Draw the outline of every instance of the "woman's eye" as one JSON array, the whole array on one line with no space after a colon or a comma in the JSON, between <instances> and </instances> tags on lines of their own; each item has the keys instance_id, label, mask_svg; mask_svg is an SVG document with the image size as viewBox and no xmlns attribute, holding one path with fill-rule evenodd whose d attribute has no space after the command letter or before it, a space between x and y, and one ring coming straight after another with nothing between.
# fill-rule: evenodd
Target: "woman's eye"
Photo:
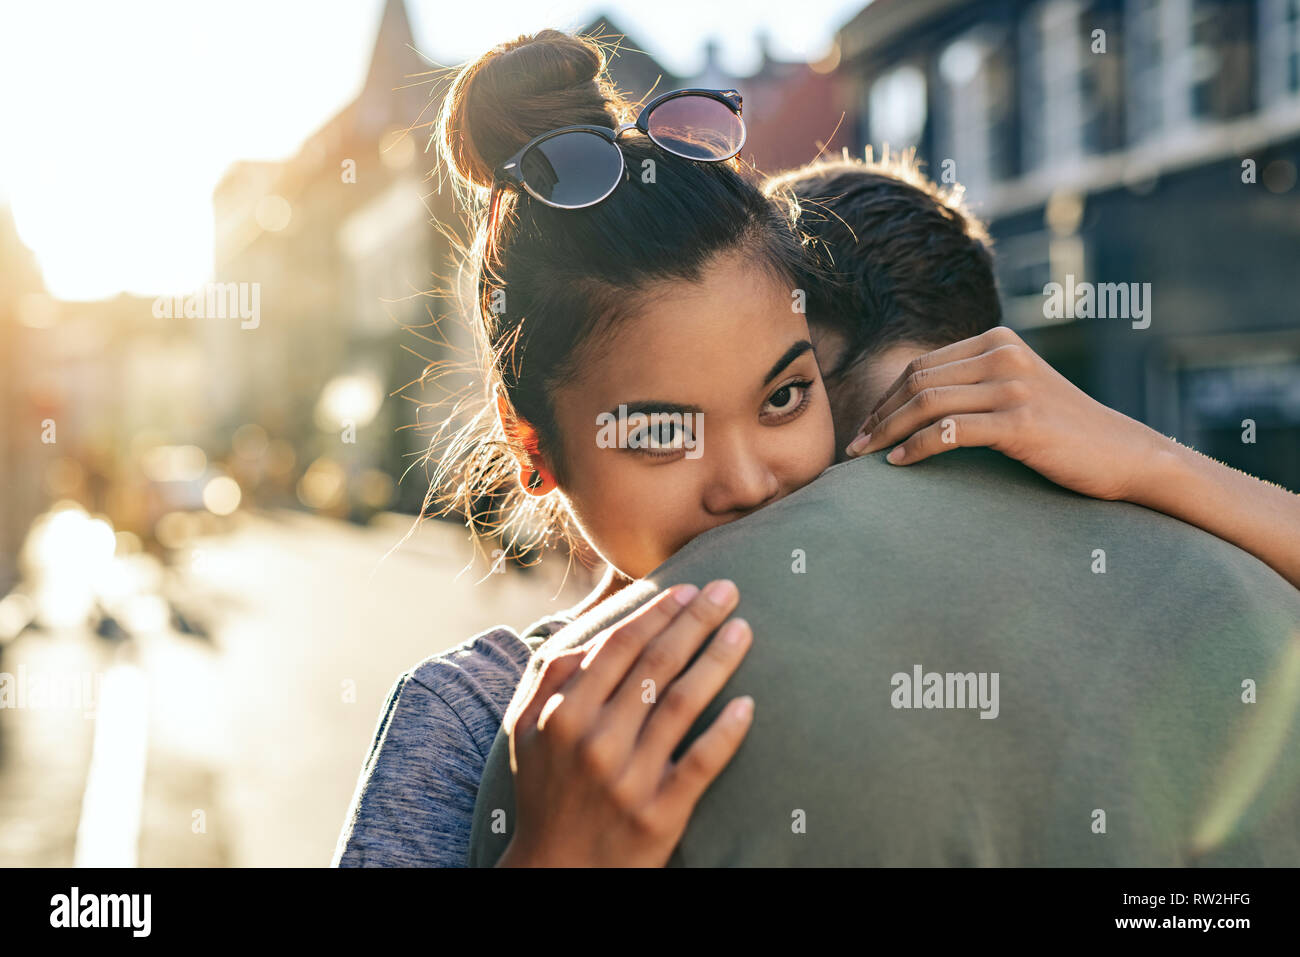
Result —
<instances>
[{"instance_id":1,"label":"woman's eye","mask_svg":"<svg viewBox=\"0 0 1300 957\"><path fill-rule=\"evenodd\" d=\"M793 407L793 399L795 395L795 387L787 385L777 390L769 400L769 404L775 408L782 411L789 407Z\"/></svg>"},{"instance_id":2,"label":"woman's eye","mask_svg":"<svg viewBox=\"0 0 1300 957\"><path fill-rule=\"evenodd\" d=\"M801 380L786 384L772 393L765 405L778 417L790 414L802 407L807 401L812 380Z\"/></svg>"},{"instance_id":3,"label":"woman's eye","mask_svg":"<svg viewBox=\"0 0 1300 957\"><path fill-rule=\"evenodd\" d=\"M686 448L690 440L690 434L684 424L670 420L644 427L630 434L628 438L628 447L646 454L655 455L669 454Z\"/></svg>"},{"instance_id":4,"label":"woman's eye","mask_svg":"<svg viewBox=\"0 0 1300 957\"><path fill-rule=\"evenodd\" d=\"M680 447L683 436L682 430L673 423L665 423L658 426L651 427L641 433L642 446L652 448Z\"/></svg>"}]
</instances>

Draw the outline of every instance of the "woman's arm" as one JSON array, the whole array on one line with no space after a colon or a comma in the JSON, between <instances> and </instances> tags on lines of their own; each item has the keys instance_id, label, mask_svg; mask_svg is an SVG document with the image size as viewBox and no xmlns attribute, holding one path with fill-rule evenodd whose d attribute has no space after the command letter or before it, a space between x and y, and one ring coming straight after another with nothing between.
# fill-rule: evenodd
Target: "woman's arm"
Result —
<instances>
[{"instance_id":1,"label":"woman's arm","mask_svg":"<svg viewBox=\"0 0 1300 957\"><path fill-rule=\"evenodd\" d=\"M752 724L752 699L735 698L676 762L671 757L688 730L734 672L752 642L748 625L741 619L730 620L689 667L685 667L738 601L736 586L724 580L701 591L693 586L676 586L596 637L591 644L552 657L507 730L516 792L517 828L498 866L664 866L676 846L700 797L736 752Z\"/></svg>"},{"instance_id":2,"label":"woman's arm","mask_svg":"<svg viewBox=\"0 0 1300 957\"><path fill-rule=\"evenodd\" d=\"M1162 444L1125 500L1160 511L1197 526L1255 555L1300 589L1300 495L1230 467L1161 435Z\"/></svg>"},{"instance_id":3,"label":"woman's arm","mask_svg":"<svg viewBox=\"0 0 1300 957\"><path fill-rule=\"evenodd\" d=\"M1191 523L1253 554L1300 589L1300 496L1219 463L1092 399L1058 373L1009 329L1000 327L916 358L886 391L846 453L858 456L900 442L886 457L892 464L910 464L958 446L987 446L1017 460L1064 487L1096 498L1134 502Z\"/></svg>"},{"instance_id":4,"label":"woman's arm","mask_svg":"<svg viewBox=\"0 0 1300 957\"><path fill-rule=\"evenodd\" d=\"M450 677L439 695L410 671L398 678L382 711L370 751L360 776L332 862L337 867L465 867L475 799L485 760L468 723L491 721L488 708L454 708L473 690L457 671L440 671ZM436 661L420 668L429 682L440 675ZM490 740L495 729L478 728Z\"/></svg>"}]
</instances>

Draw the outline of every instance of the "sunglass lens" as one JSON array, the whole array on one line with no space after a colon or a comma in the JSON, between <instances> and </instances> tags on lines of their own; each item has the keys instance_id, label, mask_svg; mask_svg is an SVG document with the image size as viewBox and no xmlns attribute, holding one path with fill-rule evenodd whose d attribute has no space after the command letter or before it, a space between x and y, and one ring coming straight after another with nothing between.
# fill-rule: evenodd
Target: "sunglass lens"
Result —
<instances>
[{"instance_id":1,"label":"sunglass lens","mask_svg":"<svg viewBox=\"0 0 1300 957\"><path fill-rule=\"evenodd\" d=\"M711 97L687 94L666 100L652 111L647 122L648 133L653 141L663 148L679 155L695 160L720 160L729 158L739 151L744 141L744 127L741 118L727 104Z\"/></svg>"},{"instance_id":2,"label":"sunglass lens","mask_svg":"<svg viewBox=\"0 0 1300 957\"><path fill-rule=\"evenodd\" d=\"M623 171L621 150L598 134L582 131L572 131L548 138L530 149L521 160L521 173L529 188L543 200L563 207L581 207L598 201L610 193L618 183Z\"/></svg>"}]
</instances>

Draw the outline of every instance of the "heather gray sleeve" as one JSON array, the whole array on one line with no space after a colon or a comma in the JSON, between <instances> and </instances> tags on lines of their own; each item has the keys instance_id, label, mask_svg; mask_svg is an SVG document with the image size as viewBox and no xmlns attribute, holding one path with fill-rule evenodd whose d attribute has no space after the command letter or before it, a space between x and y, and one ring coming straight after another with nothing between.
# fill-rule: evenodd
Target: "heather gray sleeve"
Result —
<instances>
[{"instance_id":1,"label":"heather gray sleeve","mask_svg":"<svg viewBox=\"0 0 1300 957\"><path fill-rule=\"evenodd\" d=\"M332 863L341 867L465 867L472 814L485 758L465 720L443 697L408 672L400 677L389 694Z\"/></svg>"}]
</instances>

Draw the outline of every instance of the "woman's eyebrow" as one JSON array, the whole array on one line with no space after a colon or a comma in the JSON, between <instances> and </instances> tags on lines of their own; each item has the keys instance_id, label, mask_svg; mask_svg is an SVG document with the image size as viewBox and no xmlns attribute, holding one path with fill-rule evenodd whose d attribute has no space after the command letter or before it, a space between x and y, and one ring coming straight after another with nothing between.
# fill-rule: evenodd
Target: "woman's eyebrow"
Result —
<instances>
[{"instance_id":1,"label":"woman's eyebrow","mask_svg":"<svg viewBox=\"0 0 1300 957\"><path fill-rule=\"evenodd\" d=\"M791 363L805 352L812 350L812 343L808 340L801 340L791 345L775 363L764 380L763 385L767 385Z\"/></svg>"},{"instance_id":2,"label":"woman's eyebrow","mask_svg":"<svg viewBox=\"0 0 1300 957\"><path fill-rule=\"evenodd\" d=\"M658 412L665 413L702 413L703 409L699 406L652 399L625 402L604 414L617 418L622 408L624 415ZM801 340L790 345L774 364L764 380L765 387L796 359L813 348L810 340Z\"/></svg>"},{"instance_id":3,"label":"woman's eyebrow","mask_svg":"<svg viewBox=\"0 0 1300 957\"><path fill-rule=\"evenodd\" d=\"M625 402L603 414L618 418L621 410L623 415L630 415L639 413L648 414L656 412L663 413L681 413L685 414L702 413L703 409L699 406L658 400L647 399Z\"/></svg>"}]
</instances>

